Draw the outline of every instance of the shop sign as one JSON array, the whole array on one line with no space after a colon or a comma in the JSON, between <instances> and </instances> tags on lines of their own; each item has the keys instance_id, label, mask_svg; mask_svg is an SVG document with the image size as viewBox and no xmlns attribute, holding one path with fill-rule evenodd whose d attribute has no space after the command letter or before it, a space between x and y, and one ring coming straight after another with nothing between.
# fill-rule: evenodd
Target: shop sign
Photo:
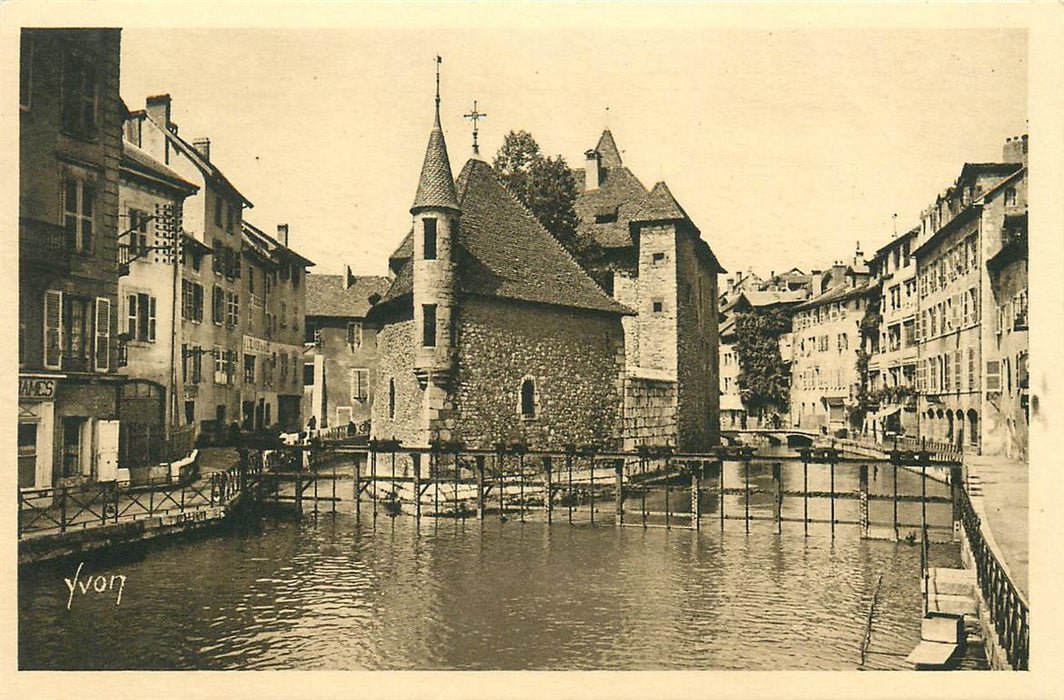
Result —
<instances>
[{"instance_id":1,"label":"shop sign","mask_svg":"<svg viewBox=\"0 0 1064 700\"><path fill-rule=\"evenodd\" d=\"M268 353L270 350L270 344L268 341L251 336L245 335L243 337L243 349L245 353Z\"/></svg>"},{"instance_id":2,"label":"shop sign","mask_svg":"<svg viewBox=\"0 0 1064 700\"><path fill-rule=\"evenodd\" d=\"M19 398L39 400L54 398L56 388L58 383L58 379L41 377L19 376Z\"/></svg>"}]
</instances>

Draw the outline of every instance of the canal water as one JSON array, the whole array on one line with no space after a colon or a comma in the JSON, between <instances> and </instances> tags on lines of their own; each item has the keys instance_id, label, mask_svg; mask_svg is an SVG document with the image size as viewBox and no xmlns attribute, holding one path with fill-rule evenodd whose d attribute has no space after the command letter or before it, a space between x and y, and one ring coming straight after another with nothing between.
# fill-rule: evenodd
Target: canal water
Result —
<instances>
[{"instance_id":1,"label":"canal water","mask_svg":"<svg viewBox=\"0 0 1064 700\"><path fill-rule=\"evenodd\" d=\"M63 578L73 578L78 562L25 569L19 580L19 664L22 669L268 669L390 670L747 669L853 670L861 666L861 649L873 596L877 597L864 669L906 668L904 657L920 639L920 545L861 539L856 526L812 525L806 537L800 524L786 523L781 537L770 522L727 522L724 529L704 523L701 531L604 525L461 519L374 518L364 510L357 521L348 502L337 512L295 519L266 518L247 528L226 530L205 538L169 542L126 557L86 560L79 578L125 575L120 605L113 590L70 591ZM931 565L952 565L957 557L955 544L934 544ZM908 491L918 478L907 475Z\"/></svg>"}]
</instances>

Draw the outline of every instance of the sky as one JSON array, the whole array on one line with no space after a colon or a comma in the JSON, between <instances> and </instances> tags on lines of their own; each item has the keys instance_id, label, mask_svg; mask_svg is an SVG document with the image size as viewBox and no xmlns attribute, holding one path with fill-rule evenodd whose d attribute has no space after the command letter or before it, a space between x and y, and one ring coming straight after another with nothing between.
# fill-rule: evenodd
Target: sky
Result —
<instances>
[{"instance_id":1,"label":"sky","mask_svg":"<svg viewBox=\"0 0 1064 700\"><path fill-rule=\"evenodd\" d=\"M143 108L146 95L170 93L182 137L210 137L213 160L255 205L245 218L269 232L288 222L291 247L317 263L317 273L385 274L387 257L409 229L411 206L432 120L436 54L441 56L442 121L455 175L471 153L471 122L462 118L475 101L487 117L479 123L482 152L489 161L509 130L529 130L545 152L579 167L605 127L611 128L626 163L647 188L664 179L729 272L752 269L762 275L795 267L807 270L852 257L858 241L866 256L918 222L920 211L956 178L965 162L998 161L1005 138L1027 132L1027 31L1020 29L788 29L780 31L731 29L481 29L472 30L378 29L124 29L120 91L130 109Z\"/></svg>"}]
</instances>

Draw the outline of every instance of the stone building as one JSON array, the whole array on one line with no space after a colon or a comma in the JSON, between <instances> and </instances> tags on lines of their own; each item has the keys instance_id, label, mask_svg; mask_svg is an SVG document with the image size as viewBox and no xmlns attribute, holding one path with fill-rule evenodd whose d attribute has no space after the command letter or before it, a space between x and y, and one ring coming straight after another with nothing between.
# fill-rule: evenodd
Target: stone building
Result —
<instances>
[{"instance_id":1,"label":"stone building","mask_svg":"<svg viewBox=\"0 0 1064 700\"><path fill-rule=\"evenodd\" d=\"M985 194L982 199L987 278L984 307L982 340L985 366L982 455L1002 455L1010 459L1024 461L1028 460L1029 398L1028 357L1029 353L1028 324L1027 170L1025 151L1023 157L1024 167ZM1022 145L1026 149L1026 136Z\"/></svg>"},{"instance_id":2,"label":"stone building","mask_svg":"<svg viewBox=\"0 0 1064 700\"><path fill-rule=\"evenodd\" d=\"M184 139L171 116L172 99L166 94L148 97L145 110L130 111L125 122L125 139L199 189L186 199L183 209L183 239L180 342L181 346L180 406L184 422L209 437L222 435L227 428L235 424L251 431L277 426L293 430L299 428L302 396L302 351L305 268L313 264L289 248L287 226L278 227L277 240L243 220L243 208L253 206L211 160L211 144L209 138Z\"/></svg>"},{"instance_id":3,"label":"stone building","mask_svg":"<svg viewBox=\"0 0 1064 700\"><path fill-rule=\"evenodd\" d=\"M624 164L611 132L605 129L595 148L586 152L585 168L574 172L578 191L575 207L579 220L578 237L594 243L595 253L581 260L592 276L617 301L638 312L624 319L626 365L624 431L624 445L629 449L642 444L670 444L689 451L703 450L719 442L718 317L717 275L724 271L700 232L664 182L658 182L649 192Z\"/></svg>"},{"instance_id":4,"label":"stone building","mask_svg":"<svg viewBox=\"0 0 1064 700\"><path fill-rule=\"evenodd\" d=\"M306 282L306 310L303 367L304 402L302 424L306 425L312 416L317 428L345 426L353 422L359 427L369 421L378 381L378 361L376 329L365 321L369 310L387 291L391 283L387 277L355 276L348 266L344 275L308 275Z\"/></svg>"},{"instance_id":5,"label":"stone building","mask_svg":"<svg viewBox=\"0 0 1064 700\"><path fill-rule=\"evenodd\" d=\"M751 289L743 289L743 281L729 283L730 297L726 300L726 294L721 294L720 369L720 396L722 426L732 429L741 429L759 425L762 418L769 418L773 412L784 416L789 408L785 405L775 406L766 411L752 411L748 409L739 386L739 376L742 369L738 345L739 339L735 325L742 314L766 314L777 310L789 315L789 310L809 298L809 290L801 287L793 290L778 287L771 290L753 289L768 285L751 274L740 279L746 280ZM789 329L780 333L775 340L789 381L789 371L793 356L792 334Z\"/></svg>"},{"instance_id":6,"label":"stone building","mask_svg":"<svg viewBox=\"0 0 1064 700\"><path fill-rule=\"evenodd\" d=\"M278 225L276 239L246 221L242 221L242 249L245 289L237 302L246 310L240 323L243 330L240 391L242 428L249 431L259 431L276 426L287 432L298 431L302 423L303 367L303 347L307 269L314 264L288 247L289 228L287 224Z\"/></svg>"},{"instance_id":7,"label":"stone building","mask_svg":"<svg viewBox=\"0 0 1064 700\"><path fill-rule=\"evenodd\" d=\"M911 253L919 230L915 228L891 240L876 251L869 265L872 283L878 285L879 296L878 301L879 323L868 335L868 364L867 388L874 403L873 412L867 416L866 432L878 439L888 434L913 436L918 434L918 419L916 413L916 374L917 370L916 313L917 308L916 265Z\"/></svg>"},{"instance_id":8,"label":"stone building","mask_svg":"<svg viewBox=\"0 0 1064 700\"><path fill-rule=\"evenodd\" d=\"M859 381L857 366L857 352L860 347L860 325L874 286L869 284L869 274L859 252L852 265L837 263L822 274L817 287L819 293L795 308L792 323L794 341L790 404L791 424L796 427L817 429L834 435L850 429L850 415L855 406Z\"/></svg>"},{"instance_id":9,"label":"stone building","mask_svg":"<svg viewBox=\"0 0 1064 700\"><path fill-rule=\"evenodd\" d=\"M19 335L18 486L41 488L87 480L111 481L117 478L121 379L117 372L119 185L123 107L119 95L120 29L23 29L21 33L19 150Z\"/></svg>"},{"instance_id":10,"label":"stone building","mask_svg":"<svg viewBox=\"0 0 1064 700\"><path fill-rule=\"evenodd\" d=\"M914 255L917 265L919 328L917 382L920 392L918 403L921 436L976 452L981 451L986 395L1000 378L1000 363L985 357L983 325L992 294L984 270L991 240L1000 246L1000 236L988 236L983 232L1000 230L1004 220L994 221L988 218L998 207L986 207L984 196L998 192L997 187L1023 167L1021 155L1012 153L1006 143L1006 158L1016 158L1014 162L965 164L953 186L937 197L935 203L923 212Z\"/></svg>"},{"instance_id":11,"label":"stone building","mask_svg":"<svg viewBox=\"0 0 1064 700\"><path fill-rule=\"evenodd\" d=\"M181 354L181 327L176 318L181 290L190 281L180 262L180 214L185 198L194 194L198 188L131 143L123 142L119 194L119 292L116 310L120 335L118 371L129 379L122 388L119 462L123 470L157 464L168 459L177 451L184 453L191 448L191 431L185 425L179 405Z\"/></svg>"},{"instance_id":12,"label":"stone building","mask_svg":"<svg viewBox=\"0 0 1064 700\"><path fill-rule=\"evenodd\" d=\"M210 270L197 270L203 291L202 320L190 319L191 323L183 325L185 354L191 361L184 387L185 416L191 415L199 429L214 433L241 419L240 357L243 346L243 334L240 322L240 298L242 290L241 251L242 247L241 224L243 208L253 206L212 161L209 138L196 138L191 144L180 135L178 125L171 119L172 101L168 94L147 97L145 109L130 112L125 124L125 138L199 188L197 193L186 200L183 212L183 227L190 237L210 250Z\"/></svg>"},{"instance_id":13,"label":"stone building","mask_svg":"<svg viewBox=\"0 0 1064 700\"><path fill-rule=\"evenodd\" d=\"M379 368L372 414L372 436L398 439L409 445L426 445L435 440L457 440L472 448L490 448L499 442L528 444L532 448L560 449L569 444L620 448L623 392L624 334L620 319L631 311L606 295L533 216L501 185L491 167L474 154L454 181L439 120L439 99L413 207L413 229L391 260L398 272L381 301L370 310L368 319L377 329Z\"/></svg>"}]
</instances>

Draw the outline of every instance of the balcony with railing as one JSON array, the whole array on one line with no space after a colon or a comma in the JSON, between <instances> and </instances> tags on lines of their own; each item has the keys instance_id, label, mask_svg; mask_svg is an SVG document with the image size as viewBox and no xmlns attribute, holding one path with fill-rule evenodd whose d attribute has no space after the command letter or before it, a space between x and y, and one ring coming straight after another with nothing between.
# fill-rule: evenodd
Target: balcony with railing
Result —
<instances>
[{"instance_id":1,"label":"balcony with railing","mask_svg":"<svg viewBox=\"0 0 1064 700\"><path fill-rule=\"evenodd\" d=\"M51 269L59 271L69 271L71 259L70 241L67 231L61 226L29 218L21 218L19 222L19 257L20 265Z\"/></svg>"}]
</instances>

